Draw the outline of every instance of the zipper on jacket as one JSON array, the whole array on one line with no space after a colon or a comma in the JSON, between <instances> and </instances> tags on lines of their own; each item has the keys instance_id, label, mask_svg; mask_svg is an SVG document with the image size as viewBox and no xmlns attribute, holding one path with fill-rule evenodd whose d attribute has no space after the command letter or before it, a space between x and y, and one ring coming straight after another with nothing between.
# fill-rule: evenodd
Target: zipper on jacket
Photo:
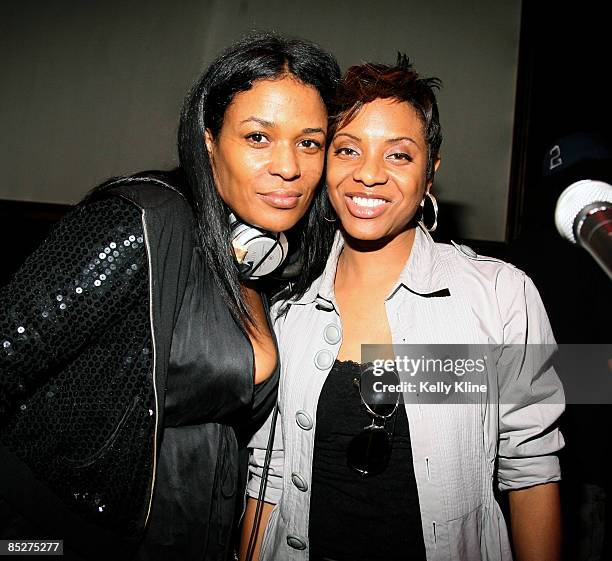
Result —
<instances>
[{"instance_id":1,"label":"zipper on jacket","mask_svg":"<svg viewBox=\"0 0 612 561\"><path fill-rule=\"evenodd\" d=\"M436 527L436 523L434 520L432 524L433 530L434 547L435 546L437 546L437 542Z\"/></svg>"},{"instance_id":2,"label":"zipper on jacket","mask_svg":"<svg viewBox=\"0 0 612 561\"><path fill-rule=\"evenodd\" d=\"M427 457L425 458L426 464L426 470L428 482L431 478L430 477L430 473L429 458Z\"/></svg>"},{"instance_id":3,"label":"zipper on jacket","mask_svg":"<svg viewBox=\"0 0 612 561\"><path fill-rule=\"evenodd\" d=\"M242 504L241 514L240 514L238 522L238 527L242 526L241 525L246 512L248 497L249 499L248 490L248 482L249 476L247 471L247 480L244 493Z\"/></svg>"},{"instance_id":4,"label":"zipper on jacket","mask_svg":"<svg viewBox=\"0 0 612 561\"><path fill-rule=\"evenodd\" d=\"M146 527L150 516L154 491L156 480L157 458L157 444L159 424L158 395L156 383L156 342L153 315L153 275L151 259L151 252L146 222L145 212L143 208L142 215L143 233L147 252L149 275L149 312L151 331L153 358L153 377L152 375L154 393L155 413L154 447L153 452L153 471L151 483L149 502L145 522Z\"/></svg>"}]
</instances>

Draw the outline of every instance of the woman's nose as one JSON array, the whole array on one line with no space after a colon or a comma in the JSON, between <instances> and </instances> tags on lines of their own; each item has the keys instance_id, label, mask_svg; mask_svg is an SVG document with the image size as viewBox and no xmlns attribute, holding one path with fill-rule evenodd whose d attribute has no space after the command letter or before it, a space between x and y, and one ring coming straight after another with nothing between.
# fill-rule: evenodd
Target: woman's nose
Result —
<instances>
[{"instance_id":1,"label":"woman's nose","mask_svg":"<svg viewBox=\"0 0 612 561\"><path fill-rule=\"evenodd\" d=\"M286 181L294 180L300 177L301 173L300 167L295 148L288 143L278 143L273 152L269 168L269 172L273 175L277 175L281 177Z\"/></svg>"},{"instance_id":2,"label":"woman's nose","mask_svg":"<svg viewBox=\"0 0 612 561\"><path fill-rule=\"evenodd\" d=\"M361 164L357 166L353 174L353 179L357 182L364 184L364 186L369 187L386 183L388 176L383 166L377 157L366 157Z\"/></svg>"}]
</instances>

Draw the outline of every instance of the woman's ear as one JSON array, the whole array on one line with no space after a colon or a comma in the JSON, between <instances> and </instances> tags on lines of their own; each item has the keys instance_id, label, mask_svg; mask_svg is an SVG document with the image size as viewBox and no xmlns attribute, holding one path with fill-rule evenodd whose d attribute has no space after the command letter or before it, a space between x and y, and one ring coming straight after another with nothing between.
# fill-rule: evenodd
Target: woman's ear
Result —
<instances>
[{"instance_id":1,"label":"woman's ear","mask_svg":"<svg viewBox=\"0 0 612 561\"><path fill-rule=\"evenodd\" d=\"M434 172L436 173L438 170L441 162L441 158L440 155L438 155L434 163Z\"/></svg>"},{"instance_id":2,"label":"woman's ear","mask_svg":"<svg viewBox=\"0 0 612 561\"><path fill-rule=\"evenodd\" d=\"M208 154L210 165L215 183L219 185L218 181L217 172L216 168L214 155L215 151L215 143L211 132L209 129L205 129L204 136L204 141L206 150Z\"/></svg>"},{"instance_id":3,"label":"woman's ear","mask_svg":"<svg viewBox=\"0 0 612 561\"><path fill-rule=\"evenodd\" d=\"M427 183L427 187L426 190L428 193L433 183L433 177L438 170L441 162L441 158L439 154L435 159L434 164L434 168L432 176L432 180L431 178Z\"/></svg>"},{"instance_id":4,"label":"woman's ear","mask_svg":"<svg viewBox=\"0 0 612 561\"><path fill-rule=\"evenodd\" d=\"M212 135L212 134L209 129L206 129L204 133L204 140L205 144L209 157L212 162L214 151L214 141Z\"/></svg>"}]
</instances>

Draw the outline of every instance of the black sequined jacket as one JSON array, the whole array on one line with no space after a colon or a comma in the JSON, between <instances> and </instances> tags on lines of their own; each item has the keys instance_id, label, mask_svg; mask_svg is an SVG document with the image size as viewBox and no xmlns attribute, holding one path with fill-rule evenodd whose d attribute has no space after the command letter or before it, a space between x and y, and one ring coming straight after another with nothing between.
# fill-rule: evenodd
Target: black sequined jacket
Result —
<instances>
[{"instance_id":1,"label":"black sequined jacket","mask_svg":"<svg viewBox=\"0 0 612 561\"><path fill-rule=\"evenodd\" d=\"M106 197L77 206L53 231L0 294L0 500L16 506L51 538L63 538L86 558L119 558L126 546L137 542L151 517L170 550L158 554L160 559L221 559L226 557L236 491L237 443L230 426L253 414L252 352L243 333L236 326L195 256L191 208L177 192L157 185L141 184L118 187ZM176 529L172 522L174 476L187 495L210 494L188 500L200 502L174 508L197 513ZM190 458L191 471L173 474L173 462L182 454ZM258 404L261 423L275 400L270 392L265 405ZM202 492L188 488L208 479ZM217 367L210 352L224 358ZM146 550L141 559L154 559ZM208 364L202 365L201 356L207 356ZM149 551L161 550L154 542ZM187 536L199 532L195 541Z\"/></svg>"}]
</instances>

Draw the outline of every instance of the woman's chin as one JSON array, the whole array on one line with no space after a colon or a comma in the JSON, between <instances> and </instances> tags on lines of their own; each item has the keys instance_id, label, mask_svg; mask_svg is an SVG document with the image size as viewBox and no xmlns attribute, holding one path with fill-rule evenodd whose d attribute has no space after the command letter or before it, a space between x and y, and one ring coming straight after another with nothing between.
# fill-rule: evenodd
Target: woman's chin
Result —
<instances>
[{"instance_id":1,"label":"woman's chin","mask_svg":"<svg viewBox=\"0 0 612 561\"><path fill-rule=\"evenodd\" d=\"M353 224L347 224L343 223L343 228L346 234L353 239L361 241L378 241L388 237L389 231L374 224L359 225Z\"/></svg>"},{"instance_id":2,"label":"woman's chin","mask_svg":"<svg viewBox=\"0 0 612 561\"><path fill-rule=\"evenodd\" d=\"M280 232L284 232L291 229L297 224L304 214L296 209L292 209L291 211L285 211L269 212L253 214L251 224L252 224L264 230L276 233Z\"/></svg>"},{"instance_id":3,"label":"woman's chin","mask_svg":"<svg viewBox=\"0 0 612 561\"><path fill-rule=\"evenodd\" d=\"M355 220L350 218L342 221L342 228L346 235L356 241L367 243L371 243L376 246L376 242L385 244L393 240L399 236L403 236L415 226L412 221L401 225L385 222L373 220Z\"/></svg>"}]
</instances>

